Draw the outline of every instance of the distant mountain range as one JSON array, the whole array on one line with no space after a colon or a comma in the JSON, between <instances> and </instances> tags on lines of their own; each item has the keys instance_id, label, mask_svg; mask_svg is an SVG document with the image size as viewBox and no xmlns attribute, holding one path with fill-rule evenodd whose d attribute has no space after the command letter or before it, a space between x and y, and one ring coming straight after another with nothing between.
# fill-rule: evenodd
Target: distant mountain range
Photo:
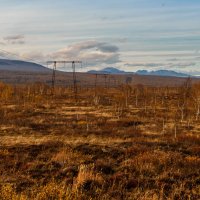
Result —
<instances>
[{"instance_id":1,"label":"distant mountain range","mask_svg":"<svg viewBox=\"0 0 200 200\"><path fill-rule=\"evenodd\" d=\"M97 74L127 74L128 72L123 71L113 67L108 67L101 70L92 70L88 71L88 73Z\"/></svg>"},{"instance_id":2,"label":"distant mountain range","mask_svg":"<svg viewBox=\"0 0 200 200\"><path fill-rule=\"evenodd\" d=\"M0 70L15 71L32 72L47 72L51 71L51 70L41 65L35 63L22 61L18 60L12 60L4 59L0 59Z\"/></svg>"},{"instance_id":3,"label":"distant mountain range","mask_svg":"<svg viewBox=\"0 0 200 200\"><path fill-rule=\"evenodd\" d=\"M51 69L45 67L39 64L24 61L16 60L0 59L0 70L14 71L23 72L51 72ZM186 77L190 76L188 74L180 73L170 70L159 70L155 71L139 70L135 72L128 72L112 67L108 67L101 70L92 70L88 71L88 73L95 74L126 74L151 75L162 76L181 77Z\"/></svg>"},{"instance_id":4,"label":"distant mountain range","mask_svg":"<svg viewBox=\"0 0 200 200\"><path fill-rule=\"evenodd\" d=\"M135 72L128 72L114 68L115 67L107 67L109 68L105 68L101 70L92 70L88 71L88 73L97 74L130 74L147 75L164 76L182 77L187 77L190 75L186 74L177 72L170 70L161 70L151 71L143 70L139 70Z\"/></svg>"},{"instance_id":5,"label":"distant mountain range","mask_svg":"<svg viewBox=\"0 0 200 200\"><path fill-rule=\"evenodd\" d=\"M150 75L163 76L167 76L182 77L187 77L190 75L186 74L177 72L170 70L163 70L151 71L143 70L139 70L135 73L141 75Z\"/></svg>"}]
</instances>

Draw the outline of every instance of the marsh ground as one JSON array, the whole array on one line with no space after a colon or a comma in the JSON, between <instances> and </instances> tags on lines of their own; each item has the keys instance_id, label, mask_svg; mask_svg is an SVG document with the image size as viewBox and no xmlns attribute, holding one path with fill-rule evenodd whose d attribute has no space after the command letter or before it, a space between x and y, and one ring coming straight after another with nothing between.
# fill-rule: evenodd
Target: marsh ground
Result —
<instances>
[{"instance_id":1,"label":"marsh ground","mask_svg":"<svg viewBox=\"0 0 200 200\"><path fill-rule=\"evenodd\" d=\"M174 98L167 98L168 104L170 100L171 108L161 106L161 98L158 94L156 106L144 106L146 101L140 99L136 107L134 97L130 95L129 102L125 97L125 103L118 90L101 88L96 92L90 89L80 90L77 102L73 97L73 93L66 91L53 96L35 94L27 98L27 93L18 95L6 100L2 100L0 112L0 119L1 123L0 130L0 199L129 199L200 199L200 127L199 122L188 118L180 122L174 116L180 117L174 111L175 107L173 103Z\"/></svg>"}]
</instances>

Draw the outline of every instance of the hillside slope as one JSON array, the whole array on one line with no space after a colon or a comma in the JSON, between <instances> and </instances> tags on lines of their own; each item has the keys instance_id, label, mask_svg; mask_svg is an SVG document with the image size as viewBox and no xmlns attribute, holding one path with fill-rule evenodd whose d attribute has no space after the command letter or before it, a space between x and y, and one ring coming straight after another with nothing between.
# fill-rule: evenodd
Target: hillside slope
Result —
<instances>
[{"instance_id":1,"label":"hillside slope","mask_svg":"<svg viewBox=\"0 0 200 200\"><path fill-rule=\"evenodd\" d=\"M51 70L41 65L35 63L22 61L18 60L12 60L4 59L0 59L0 70L12 71L16 71L31 72L46 72L51 71Z\"/></svg>"}]
</instances>

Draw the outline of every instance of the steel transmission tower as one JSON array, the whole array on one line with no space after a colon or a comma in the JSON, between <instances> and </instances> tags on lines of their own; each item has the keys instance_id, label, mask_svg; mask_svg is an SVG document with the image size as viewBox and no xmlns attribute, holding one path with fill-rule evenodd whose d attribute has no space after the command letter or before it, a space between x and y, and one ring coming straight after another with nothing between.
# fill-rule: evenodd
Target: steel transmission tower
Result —
<instances>
[{"instance_id":1,"label":"steel transmission tower","mask_svg":"<svg viewBox=\"0 0 200 200\"><path fill-rule=\"evenodd\" d=\"M47 61L47 65L52 64L53 64L52 79L52 84L53 92L55 87L56 74L56 70L57 64L65 64L70 63L72 64L73 78L73 87L74 91L75 99L77 99L77 87L76 72L76 64L79 63L77 64L82 64L82 61Z\"/></svg>"}]
</instances>

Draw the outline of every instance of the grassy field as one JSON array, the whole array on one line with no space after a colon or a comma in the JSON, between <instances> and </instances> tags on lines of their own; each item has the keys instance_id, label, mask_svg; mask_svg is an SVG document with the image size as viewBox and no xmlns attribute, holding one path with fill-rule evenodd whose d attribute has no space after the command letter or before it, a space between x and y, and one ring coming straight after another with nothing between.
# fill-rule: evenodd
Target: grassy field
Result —
<instances>
[{"instance_id":1,"label":"grassy field","mask_svg":"<svg viewBox=\"0 0 200 200\"><path fill-rule=\"evenodd\" d=\"M78 92L76 100L70 87L56 87L54 91L48 86L41 84L11 86L1 83L0 130L0 199L4 200L27 199L43 200L48 199L71 199L100 199L135 199L140 200L145 199L195 199L200 199L200 122L198 110L200 96L198 85L192 87L187 83L181 87L150 87L130 85L121 85L117 87L90 87L78 87Z\"/></svg>"}]
</instances>

